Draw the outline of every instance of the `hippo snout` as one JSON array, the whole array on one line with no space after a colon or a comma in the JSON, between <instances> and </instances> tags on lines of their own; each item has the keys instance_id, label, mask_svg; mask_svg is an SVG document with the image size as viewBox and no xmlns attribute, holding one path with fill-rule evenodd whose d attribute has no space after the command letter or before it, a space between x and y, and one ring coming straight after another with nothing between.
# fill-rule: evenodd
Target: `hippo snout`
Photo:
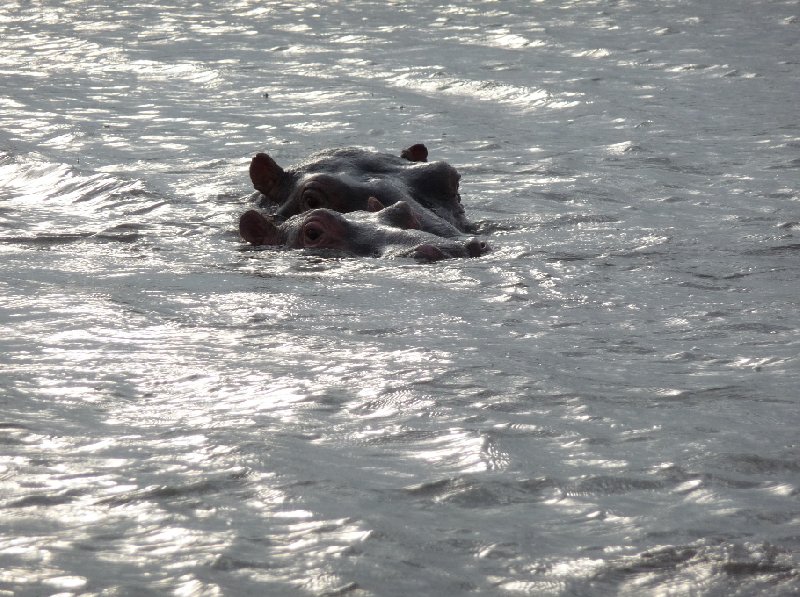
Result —
<instances>
[{"instance_id":1,"label":"hippo snout","mask_svg":"<svg viewBox=\"0 0 800 597\"><path fill-rule=\"evenodd\" d=\"M467 242L465 246L467 253L470 257L479 257L489 251L489 245L484 241L478 238L472 238Z\"/></svg>"}]
</instances>

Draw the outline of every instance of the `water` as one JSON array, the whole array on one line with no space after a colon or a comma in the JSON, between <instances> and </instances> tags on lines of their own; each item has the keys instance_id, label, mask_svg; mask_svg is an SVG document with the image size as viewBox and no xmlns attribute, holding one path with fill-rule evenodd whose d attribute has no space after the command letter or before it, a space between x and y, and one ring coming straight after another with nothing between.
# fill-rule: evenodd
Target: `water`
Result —
<instances>
[{"instance_id":1,"label":"water","mask_svg":"<svg viewBox=\"0 0 800 597\"><path fill-rule=\"evenodd\" d=\"M138 3L127 8L103 0L7 0L0 9L0 372L0 595L788 595L800 592L798 280L800 5L797 1L533 2L284 2L257 0ZM393 152L418 141L461 170L463 203L495 249L486 257L424 265L409 260L325 259L295 251L251 250L237 240L236 219L250 204L248 158L265 149L286 166L321 148L355 145Z\"/></svg>"}]
</instances>

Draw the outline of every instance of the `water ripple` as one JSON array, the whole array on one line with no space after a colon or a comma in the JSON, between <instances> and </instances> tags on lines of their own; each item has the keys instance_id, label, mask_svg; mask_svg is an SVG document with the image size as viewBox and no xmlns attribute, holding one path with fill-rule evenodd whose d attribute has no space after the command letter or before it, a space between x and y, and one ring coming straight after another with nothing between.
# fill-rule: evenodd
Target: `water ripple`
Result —
<instances>
[{"instance_id":1,"label":"water ripple","mask_svg":"<svg viewBox=\"0 0 800 597\"><path fill-rule=\"evenodd\" d=\"M0 104L0 400L6 420L0 424L0 593L371 594L458 595L467 593L620 594L659 593L790 594L798 582L796 410L797 155L795 21L787 2L720 3L486 2L437 7L419 1L295 4L274 0L235 0L220 4L9 1L0 5L0 67L5 85ZM421 265L409 260L347 259L309 252L244 248L237 235L236 217L256 199L246 174L253 152L270 151L286 166L325 146L359 145L394 153L418 141L460 169L463 205L494 245L485 258Z\"/></svg>"}]
</instances>

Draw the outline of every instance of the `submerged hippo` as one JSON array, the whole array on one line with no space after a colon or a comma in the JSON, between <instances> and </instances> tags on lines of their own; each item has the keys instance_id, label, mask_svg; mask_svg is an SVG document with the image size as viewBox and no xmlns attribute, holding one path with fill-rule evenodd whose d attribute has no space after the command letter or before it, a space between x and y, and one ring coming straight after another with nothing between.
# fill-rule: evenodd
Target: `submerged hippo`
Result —
<instances>
[{"instance_id":1,"label":"submerged hippo","mask_svg":"<svg viewBox=\"0 0 800 597\"><path fill-rule=\"evenodd\" d=\"M456 237L473 229L465 216L459 193L459 173L451 166L443 161L427 162L428 152L423 144L417 144L403 150L400 157L388 154L353 148L328 150L315 154L295 167L284 170L267 154L259 153L252 160L249 172L255 189L261 192L275 212L274 216L278 221L313 209L324 208L344 213L370 209L370 199L376 200L384 207L404 200L418 219L418 228L440 236Z\"/></svg>"},{"instance_id":2,"label":"submerged hippo","mask_svg":"<svg viewBox=\"0 0 800 597\"><path fill-rule=\"evenodd\" d=\"M407 202L399 201L387 207L380 206L376 199L370 198L368 207L374 211L360 211L344 214L325 208L312 209L277 224L256 210L250 210L241 215L239 227L242 238L256 245L272 245L290 248L326 249L353 256L392 257L411 257L427 261L434 261L454 257L477 257L489 250L486 243L476 238L457 239L441 237L415 228L418 223L415 213Z\"/></svg>"}]
</instances>

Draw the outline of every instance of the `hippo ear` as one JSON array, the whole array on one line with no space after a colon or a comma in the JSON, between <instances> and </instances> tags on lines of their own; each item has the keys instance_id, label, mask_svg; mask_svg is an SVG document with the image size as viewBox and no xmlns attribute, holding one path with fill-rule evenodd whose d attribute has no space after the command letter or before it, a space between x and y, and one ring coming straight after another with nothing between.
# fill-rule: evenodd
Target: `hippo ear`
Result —
<instances>
[{"instance_id":1,"label":"hippo ear","mask_svg":"<svg viewBox=\"0 0 800 597\"><path fill-rule=\"evenodd\" d=\"M272 200L278 201L277 193L280 187L279 183L284 178L285 174L284 170L268 155L264 153L258 153L252 160L249 169L249 174L252 182L255 189L259 191Z\"/></svg>"},{"instance_id":2,"label":"hippo ear","mask_svg":"<svg viewBox=\"0 0 800 597\"><path fill-rule=\"evenodd\" d=\"M239 224L239 231L242 238L253 245L274 245L279 244L279 235L278 228L270 221L259 212L255 210L249 210L240 217Z\"/></svg>"},{"instance_id":3,"label":"hippo ear","mask_svg":"<svg viewBox=\"0 0 800 597\"><path fill-rule=\"evenodd\" d=\"M378 212L386 208L375 196L370 196L367 201L367 211L372 212Z\"/></svg>"},{"instance_id":4,"label":"hippo ear","mask_svg":"<svg viewBox=\"0 0 800 597\"><path fill-rule=\"evenodd\" d=\"M401 157L412 162L427 162L428 150L424 144L418 143L420 144L415 144L401 151Z\"/></svg>"},{"instance_id":5,"label":"hippo ear","mask_svg":"<svg viewBox=\"0 0 800 597\"><path fill-rule=\"evenodd\" d=\"M388 225L403 229L420 229L420 223L419 219L409 204L404 201L398 201L378 213L381 221Z\"/></svg>"}]
</instances>

